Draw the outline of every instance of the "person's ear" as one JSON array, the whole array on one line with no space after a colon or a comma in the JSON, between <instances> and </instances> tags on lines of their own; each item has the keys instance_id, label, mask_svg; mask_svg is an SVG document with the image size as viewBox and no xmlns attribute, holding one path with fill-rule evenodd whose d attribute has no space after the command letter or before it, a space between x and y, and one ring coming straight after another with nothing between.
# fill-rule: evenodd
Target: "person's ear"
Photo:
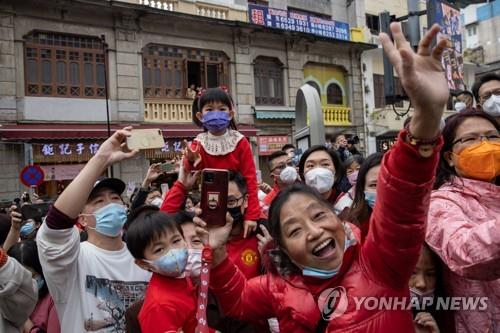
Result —
<instances>
[{"instance_id":1,"label":"person's ear","mask_svg":"<svg viewBox=\"0 0 500 333\"><path fill-rule=\"evenodd\" d=\"M234 109L230 109L229 112L230 118L233 119L234 119L235 115L235 111Z\"/></svg>"},{"instance_id":2,"label":"person's ear","mask_svg":"<svg viewBox=\"0 0 500 333\"><path fill-rule=\"evenodd\" d=\"M443 156L450 167L454 168L453 155L451 151L448 151L444 153Z\"/></svg>"},{"instance_id":3,"label":"person's ear","mask_svg":"<svg viewBox=\"0 0 500 333\"><path fill-rule=\"evenodd\" d=\"M203 121L203 116L202 112L198 111L196 114L197 119L202 123Z\"/></svg>"},{"instance_id":4,"label":"person's ear","mask_svg":"<svg viewBox=\"0 0 500 333\"><path fill-rule=\"evenodd\" d=\"M141 268L147 271L152 271L152 266L147 262L142 259L135 259L135 264L139 266Z\"/></svg>"},{"instance_id":5,"label":"person's ear","mask_svg":"<svg viewBox=\"0 0 500 333\"><path fill-rule=\"evenodd\" d=\"M248 205L248 194L245 194L244 198L243 207L245 210L247 209Z\"/></svg>"},{"instance_id":6,"label":"person's ear","mask_svg":"<svg viewBox=\"0 0 500 333\"><path fill-rule=\"evenodd\" d=\"M88 224L87 224L86 220L87 216L85 215L80 214L77 219L77 223L81 225L84 228L86 228Z\"/></svg>"}]
</instances>

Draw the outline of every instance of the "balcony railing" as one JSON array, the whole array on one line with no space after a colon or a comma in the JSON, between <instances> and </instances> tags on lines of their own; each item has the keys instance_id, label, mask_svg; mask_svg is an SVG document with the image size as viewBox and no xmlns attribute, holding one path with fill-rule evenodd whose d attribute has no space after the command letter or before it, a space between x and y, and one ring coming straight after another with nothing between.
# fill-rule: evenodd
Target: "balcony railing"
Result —
<instances>
[{"instance_id":1,"label":"balcony railing","mask_svg":"<svg viewBox=\"0 0 500 333\"><path fill-rule=\"evenodd\" d=\"M227 19L229 15L229 11L226 9L224 9L216 7L204 5L196 5L197 15L214 18L219 19Z\"/></svg>"},{"instance_id":2,"label":"balcony railing","mask_svg":"<svg viewBox=\"0 0 500 333\"><path fill-rule=\"evenodd\" d=\"M177 1L175 0L170 1L168 0L143 0L139 0L139 4L140 4L164 10L171 11L176 11L177 9Z\"/></svg>"},{"instance_id":3,"label":"balcony railing","mask_svg":"<svg viewBox=\"0 0 500 333\"><path fill-rule=\"evenodd\" d=\"M183 99L181 100L145 100L145 111L144 118L145 122L149 122L156 123L154 122L183 123L192 123L192 100Z\"/></svg>"},{"instance_id":4,"label":"balcony railing","mask_svg":"<svg viewBox=\"0 0 500 333\"><path fill-rule=\"evenodd\" d=\"M329 126L334 126L351 125L352 123L351 112L351 108L347 107L339 106L331 106L327 107L322 107L323 113L324 125Z\"/></svg>"}]
</instances>

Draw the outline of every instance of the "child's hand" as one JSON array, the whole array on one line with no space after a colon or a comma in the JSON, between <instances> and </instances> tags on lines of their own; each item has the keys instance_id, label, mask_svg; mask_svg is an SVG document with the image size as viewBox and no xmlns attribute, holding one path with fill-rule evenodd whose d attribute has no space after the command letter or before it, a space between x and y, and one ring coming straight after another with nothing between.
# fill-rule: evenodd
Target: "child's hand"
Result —
<instances>
[{"instance_id":1,"label":"child's hand","mask_svg":"<svg viewBox=\"0 0 500 333\"><path fill-rule=\"evenodd\" d=\"M258 239L258 250L260 254L260 255L262 258L264 254L263 252L268 243L272 242L273 240L272 236L270 235L268 230L267 229L264 225L260 225L260 228L263 234L264 235L257 234L256 236Z\"/></svg>"},{"instance_id":2,"label":"child's hand","mask_svg":"<svg viewBox=\"0 0 500 333\"><path fill-rule=\"evenodd\" d=\"M244 238L246 238L248 234L250 234L255 231L257 227L257 223L256 221L246 220L244 222Z\"/></svg>"},{"instance_id":3,"label":"child's hand","mask_svg":"<svg viewBox=\"0 0 500 333\"><path fill-rule=\"evenodd\" d=\"M198 165L201 161L201 156L199 153L199 145L197 145L194 151L185 139L184 141L186 147L184 150L184 156L189 162L193 164L194 167L198 166Z\"/></svg>"},{"instance_id":4,"label":"child's hand","mask_svg":"<svg viewBox=\"0 0 500 333\"><path fill-rule=\"evenodd\" d=\"M440 333L440 331L435 320L430 313L425 312L421 312L416 315L416 316L414 320L415 324L415 332L418 333Z\"/></svg>"}]
</instances>

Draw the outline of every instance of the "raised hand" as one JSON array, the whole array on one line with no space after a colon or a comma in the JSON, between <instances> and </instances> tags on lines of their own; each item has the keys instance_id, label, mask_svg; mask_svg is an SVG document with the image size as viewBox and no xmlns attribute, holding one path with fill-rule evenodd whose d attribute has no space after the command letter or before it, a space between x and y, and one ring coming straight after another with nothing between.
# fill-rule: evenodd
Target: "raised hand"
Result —
<instances>
[{"instance_id":1,"label":"raised hand","mask_svg":"<svg viewBox=\"0 0 500 333\"><path fill-rule=\"evenodd\" d=\"M129 126L117 131L102 144L96 154L95 157L105 160L107 167L113 164L132 157L136 155L140 151L136 150L130 150L126 145L126 138L131 135L132 126Z\"/></svg>"},{"instance_id":2,"label":"raised hand","mask_svg":"<svg viewBox=\"0 0 500 333\"><path fill-rule=\"evenodd\" d=\"M415 110L410 130L413 135L420 139L434 138L439 131L439 123L449 96L449 90L441 62L442 54L447 44L445 39L440 39L435 47L431 48L432 41L440 31L440 27L436 24L431 27L419 43L418 51L414 52L403 34L399 23L392 23L390 27L393 37L394 43L385 32L380 34L380 40L389 59L396 71L403 87L408 95Z\"/></svg>"},{"instance_id":3,"label":"raised hand","mask_svg":"<svg viewBox=\"0 0 500 333\"><path fill-rule=\"evenodd\" d=\"M440 331L437 324L435 320L430 313L425 312L421 312L416 315L416 316L414 320L415 324L415 332L418 333L440 333Z\"/></svg>"},{"instance_id":4,"label":"raised hand","mask_svg":"<svg viewBox=\"0 0 500 333\"><path fill-rule=\"evenodd\" d=\"M248 235L255 231L257 227L257 221L245 220L243 226L244 224L244 229L243 238L247 238Z\"/></svg>"},{"instance_id":5,"label":"raised hand","mask_svg":"<svg viewBox=\"0 0 500 333\"><path fill-rule=\"evenodd\" d=\"M265 226L261 224L260 228L263 234L258 234L256 235L258 239L258 250L260 254L261 257L265 256L264 255L264 250L268 244L269 243L273 241L273 239L269 232Z\"/></svg>"},{"instance_id":6,"label":"raised hand","mask_svg":"<svg viewBox=\"0 0 500 333\"><path fill-rule=\"evenodd\" d=\"M146 175L145 179L144 179L142 184L142 188L147 189L150 185L150 184L158 178L162 172L160 168L161 163L157 163L150 165L150 166Z\"/></svg>"},{"instance_id":7,"label":"raised hand","mask_svg":"<svg viewBox=\"0 0 500 333\"><path fill-rule=\"evenodd\" d=\"M197 234L205 245L209 245L214 251L213 264L215 266L221 262L226 256L226 246L228 239L229 239L233 224L233 219L229 213L226 214L226 224L223 226L208 226L205 221L204 221L198 217L201 213L201 209L195 209L195 214L198 216L193 219L193 221L196 225L196 232Z\"/></svg>"},{"instance_id":8,"label":"raised hand","mask_svg":"<svg viewBox=\"0 0 500 333\"><path fill-rule=\"evenodd\" d=\"M194 150L193 150L186 140L184 140L185 147L183 155L189 162L193 164L194 167L197 167L201 161L201 156L199 152L199 146L198 144Z\"/></svg>"},{"instance_id":9,"label":"raised hand","mask_svg":"<svg viewBox=\"0 0 500 333\"><path fill-rule=\"evenodd\" d=\"M186 171L184 165L181 160L179 171L178 181L183 184L186 189L189 190L193 187L196 182L201 171L199 170L192 172Z\"/></svg>"}]
</instances>

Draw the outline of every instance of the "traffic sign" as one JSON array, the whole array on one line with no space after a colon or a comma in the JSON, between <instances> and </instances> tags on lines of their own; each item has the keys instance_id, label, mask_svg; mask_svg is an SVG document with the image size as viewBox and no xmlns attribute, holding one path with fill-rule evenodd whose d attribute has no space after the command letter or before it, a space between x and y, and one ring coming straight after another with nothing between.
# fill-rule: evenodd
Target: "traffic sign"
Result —
<instances>
[{"instance_id":1,"label":"traffic sign","mask_svg":"<svg viewBox=\"0 0 500 333\"><path fill-rule=\"evenodd\" d=\"M28 165L30 166L25 166L21 171L19 176L21 181L24 185L28 187L33 186L38 186L44 182L45 176L43 169L36 165Z\"/></svg>"}]
</instances>

